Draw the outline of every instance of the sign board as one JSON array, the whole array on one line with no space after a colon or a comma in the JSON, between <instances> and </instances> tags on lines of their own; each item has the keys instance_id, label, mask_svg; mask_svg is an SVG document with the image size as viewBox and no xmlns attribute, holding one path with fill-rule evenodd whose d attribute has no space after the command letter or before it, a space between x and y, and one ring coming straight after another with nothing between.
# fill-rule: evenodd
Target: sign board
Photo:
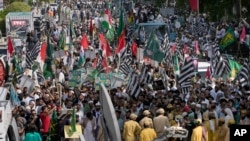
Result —
<instances>
[{"instance_id":1,"label":"sign board","mask_svg":"<svg viewBox=\"0 0 250 141\"><path fill-rule=\"evenodd\" d=\"M99 94L101 106L105 108L102 108L103 112L103 120L109 124L104 124L103 129L104 129L105 139L103 140L108 141L108 140L115 141L121 141L121 135L119 127L118 122L115 111L114 107L111 100L108 92L106 88L103 84L100 84L101 88L100 95Z\"/></svg>"},{"instance_id":2,"label":"sign board","mask_svg":"<svg viewBox=\"0 0 250 141\"><path fill-rule=\"evenodd\" d=\"M76 125L76 132L72 132L70 131L71 127L72 126L64 126L64 132L65 138L80 138L80 137L83 133L82 134L82 129L81 125Z\"/></svg>"},{"instance_id":3,"label":"sign board","mask_svg":"<svg viewBox=\"0 0 250 141\"><path fill-rule=\"evenodd\" d=\"M124 80L124 76L120 73L107 73L109 74L104 73L100 73L98 77L95 80L95 88L99 89L98 90L100 89L99 86L101 83L105 85L103 86L107 86L113 88L120 87L122 84Z\"/></svg>"},{"instance_id":4,"label":"sign board","mask_svg":"<svg viewBox=\"0 0 250 141\"><path fill-rule=\"evenodd\" d=\"M82 85L84 74L86 74L86 70L84 69L77 69L79 70L75 70L69 75L68 86L71 87L80 87L81 83ZM85 77L86 79L86 76Z\"/></svg>"},{"instance_id":5,"label":"sign board","mask_svg":"<svg viewBox=\"0 0 250 141\"><path fill-rule=\"evenodd\" d=\"M1 125L0 132L0 138L3 138L1 139L5 138L6 135L10 124L11 124L12 116L12 111L10 101L0 101L0 127Z\"/></svg>"},{"instance_id":6,"label":"sign board","mask_svg":"<svg viewBox=\"0 0 250 141\"><path fill-rule=\"evenodd\" d=\"M164 17L172 15L174 15L174 8L168 7L170 8L160 8L160 14Z\"/></svg>"}]
</instances>

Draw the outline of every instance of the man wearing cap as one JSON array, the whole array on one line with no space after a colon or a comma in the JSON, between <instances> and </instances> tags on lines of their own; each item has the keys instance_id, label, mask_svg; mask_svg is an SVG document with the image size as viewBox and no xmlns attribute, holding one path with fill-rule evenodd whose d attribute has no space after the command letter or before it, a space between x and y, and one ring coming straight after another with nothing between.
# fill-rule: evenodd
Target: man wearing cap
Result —
<instances>
[{"instance_id":1,"label":"man wearing cap","mask_svg":"<svg viewBox=\"0 0 250 141\"><path fill-rule=\"evenodd\" d=\"M191 141L208 141L208 135L205 127L202 126L202 121L201 119L197 119L196 121L196 123L197 121L196 126L193 130L191 138Z\"/></svg>"},{"instance_id":2,"label":"man wearing cap","mask_svg":"<svg viewBox=\"0 0 250 141\"><path fill-rule=\"evenodd\" d=\"M150 123L149 127L152 128L153 128L153 122L151 118L150 117L150 111L148 110L144 110L143 112L143 116L144 116L140 121L139 123L142 129L144 128L144 123L145 121L149 121Z\"/></svg>"},{"instance_id":3,"label":"man wearing cap","mask_svg":"<svg viewBox=\"0 0 250 141\"><path fill-rule=\"evenodd\" d=\"M154 128L157 134L157 138L158 137L164 134L164 129L165 127L169 127L170 126L169 122L168 117L164 116L165 111L163 110L165 109L161 108L157 110L157 118L156 116L153 120Z\"/></svg>"},{"instance_id":4,"label":"man wearing cap","mask_svg":"<svg viewBox=\"0 0 250 141\"><path fill-rule=\"evenodd\" d=\"M130 113L130 117L129 115L130 120L125 122L124 124L123 137L124 141L136 141L137 137L139 134L141 130L141 126L136 122L137 114L136 116L133 112L131 115Z\"/></svg>"},{"instance_id":5,"label":"man wearing cap","mask_svg":"<svg viewBox=\"0 0 250 141\"><path fill-rule=\"evenodd\" d=\"M220 118L218 121L218 126L219 126L217 131L218 133L217 132L217 137L216 137L218 141L229 141L230 134L229 133L230 131L228 127L225 123L225 122L224 118Z\"/></svg>"},{"instance_id":6,"label":"man wearing cap","mask_svg":"<svg viewBox=\"0 0 250 141\"><path fill-rule=\"evenodd\" d=\"M155 130L150 127L151 125L151 121L147 119L146 119L144 123L144 130L143 128L140 134L140 141L150 141L154 140L157 136Z\"/></svg>"}]
</instances>

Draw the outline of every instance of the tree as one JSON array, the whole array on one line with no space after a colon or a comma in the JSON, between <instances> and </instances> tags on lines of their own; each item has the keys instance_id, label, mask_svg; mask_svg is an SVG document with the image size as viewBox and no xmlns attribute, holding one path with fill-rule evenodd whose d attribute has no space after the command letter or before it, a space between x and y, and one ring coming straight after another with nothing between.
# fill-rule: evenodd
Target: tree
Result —
<instances>
[{"instance_id":1,"label":"tree","mask_svg":"<svg viewBox=\"0 0 250 141\"><path fill-rule=\"evenodd\" d=\"M0 31L1 29L2 33L6 33L5 30L6 32L5 25L5 16L10 12L29 12L31 11L31 7L29 5L22 2L12 2L11 4L6 7L6 9L4 9L4 10L0 12Z\"/></svg>"},{"instance_id":2,"label":"tree","mask_svg":"<svg viewBox=\"0 0 250 141\"><path fill-rule=\"evenodd\" d=\"M23 2L15 2L11 3L9 6L8 5L4 11L7 13L12 12L30 12L31 11L31 7L27 4L26 4Z\"/></svg>"}]
</instances>

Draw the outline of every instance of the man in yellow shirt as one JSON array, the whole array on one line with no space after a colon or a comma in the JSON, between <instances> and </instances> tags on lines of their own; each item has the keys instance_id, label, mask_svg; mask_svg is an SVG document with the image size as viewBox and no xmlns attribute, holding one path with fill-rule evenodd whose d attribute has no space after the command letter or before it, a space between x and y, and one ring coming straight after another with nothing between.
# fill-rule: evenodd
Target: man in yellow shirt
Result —
<instances>
[{"instance_id":1,"label":"man in yellow shirt","mask_svg":"<svg viewBox=\"0 0 250 141\"><path fill-rule=\"evenodd\" d=\"M144 120L144 129L141 131L140 136L140 141L150 141L154 140L157 136L155 130L151 128L150 129L151 121L150 120L146 120L145 122Z\"/></svg>"},{"instance_id":2,"label":"man in yellow shirt","mask_svg":"<svg viewBox=\"0 0 250 141\"><path fill-rule=\"evenodd\" d=\"M141 130L141 128L138 122L135 121L137 117L137 115L136 115L132 113L131 115L130 113L130 120L125 122L124 125L123 133L123 137L124 141L136 141L137 137L139 134Z\"/></svg>"}]
</instances>

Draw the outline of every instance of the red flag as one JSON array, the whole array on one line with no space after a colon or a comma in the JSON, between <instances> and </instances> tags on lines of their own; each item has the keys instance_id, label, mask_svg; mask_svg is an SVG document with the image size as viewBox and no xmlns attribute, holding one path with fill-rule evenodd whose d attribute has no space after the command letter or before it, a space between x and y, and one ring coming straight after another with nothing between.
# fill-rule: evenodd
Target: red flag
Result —
<instances>
[{"instance_id":1,"label":"red flag","mask_svg":"<svg viewBox=\"0 0 250 141\"><path fill-rule=\"evenodd\" d=\"M246 37L246 33L245 26L243 26L242 31L240 37L240 42L243 43Z\"/></svg>"},{"instance_id":2,"label":"red flag","mask_svg":"<svg viewBox=\"0 0 250 141\"><path fill-rule=\"evenodd\" d=\"M173 55L176 49L176 44L175 44L171 47L171 51Z\"/></svg>"},{"instance_id":3,"label":"red flag","mask_svg":"<svg viewBox=\"0 0 250 141\"><path fill-rule=\"evenodd\" d=\"M121 53L119 52L124 48L126 43L125 40L125 32L122 32L122 33L118 40L118 46L115 52L115 54Z\"/></svg>"},{"instance_id":4,"label":"red flag","mask_svg":"<svg viewBox=\"0 0 250 141\"><path fill-rule=\"evenodd\" d=\"M103 53L105 57L111 56L112 54L110 47L103 34L99 34L100 44L103 51Z\"/></svg>"},{"instance_id":5,"label":"red flag","mask_svg":"<svg viewBox=\"0 0 250 141\"><path fill-rule=\"evenodd\" d=\"M198 0L189 0L190 7L192 11L198 11L198 9L199 5Z\"/></svg>"},{"instance_id":6,"label":"red flag","mask_svg":"<svg viewBox=\"0 0 250 141\"><path fill-rule=\"evenodd\" d=\"M81 40L81 45L83 49L88 49L88 45L89 46L87 37L84 33Z\"/></svg>"},{"instance_id":7,"label":"red flag","mask_svg":"<svg viewBox=\"0 0 250 141\"><path fill-rule=\"evenodd\" d=\"M132 55L136 57L137 55L137 46L136 42L133 41L132 46Z\"/></svg>"},{"instance_id":8,"label":"red flag","mask_svg":"<svg viewBox=\"0 0 250 141\"><path fill-rule=\"evenodd\" d=\"M89 29L90 34L92 35L93 31L93 27L92 18L90 18L90 22Z\"/></svg>"},{"instance_id":9,"label":"red flag","mask_svg":"<svg viewBox=\"0 0 250 141\"><path fill-rule=\"evenodd\" d=\"M105 73L108 73L108 69L109 71L106 58L104 57L102 60L102 66L104 70Z\"/></svg>"},{"instance_id":10,"label":"red flag","mask_svg":"<svg viewBox=\"0 0 250 141\"><path fill-rule=\"evenodd\" d=\"M40 54L41 61L42 60L44 62L46 58L46 53L47 43L45 42L44 41L41 47Z\"/></svg>"},{"instance_id":11,"label":"red flag","mask_svg":"<svg viewBox=\"0 0 250 141\"><path fill-rule=\"evenodd\" d=\"M198 41L195 41L195 45L194 45L197 56L198 55L200 54L199 46L198 45Z\"/></svg>"},{"instance_id":12,"label":"red flag","mask_svg":"<svg viewBox=\"0 0 250 141\"><path fill-rule=\"evenodd\" d=\"M11 38L9 35L8 40L8 54L11 56L14 50L14 49Z\"/></svg>"},{"instance_id":13,"label":"red flag","mask_svg":"<svg viewBox=\"0 0 250 141\"><path fill-rule=\"evenodd\" d=\"M187 54L188 53L188 49L186 44L184 44L183 51L184 54Z\"/></svg>"},{"instance_id":14,"label":"red flag","mask_svg":"<svg viewBox=\"0 0 250 141\"><path fill-rule=\"evenodd\" d=\"M208 79L212 78L211 77L210 67L208 66L206 73L206 78Z\"/></svg>"}]
</instances>

